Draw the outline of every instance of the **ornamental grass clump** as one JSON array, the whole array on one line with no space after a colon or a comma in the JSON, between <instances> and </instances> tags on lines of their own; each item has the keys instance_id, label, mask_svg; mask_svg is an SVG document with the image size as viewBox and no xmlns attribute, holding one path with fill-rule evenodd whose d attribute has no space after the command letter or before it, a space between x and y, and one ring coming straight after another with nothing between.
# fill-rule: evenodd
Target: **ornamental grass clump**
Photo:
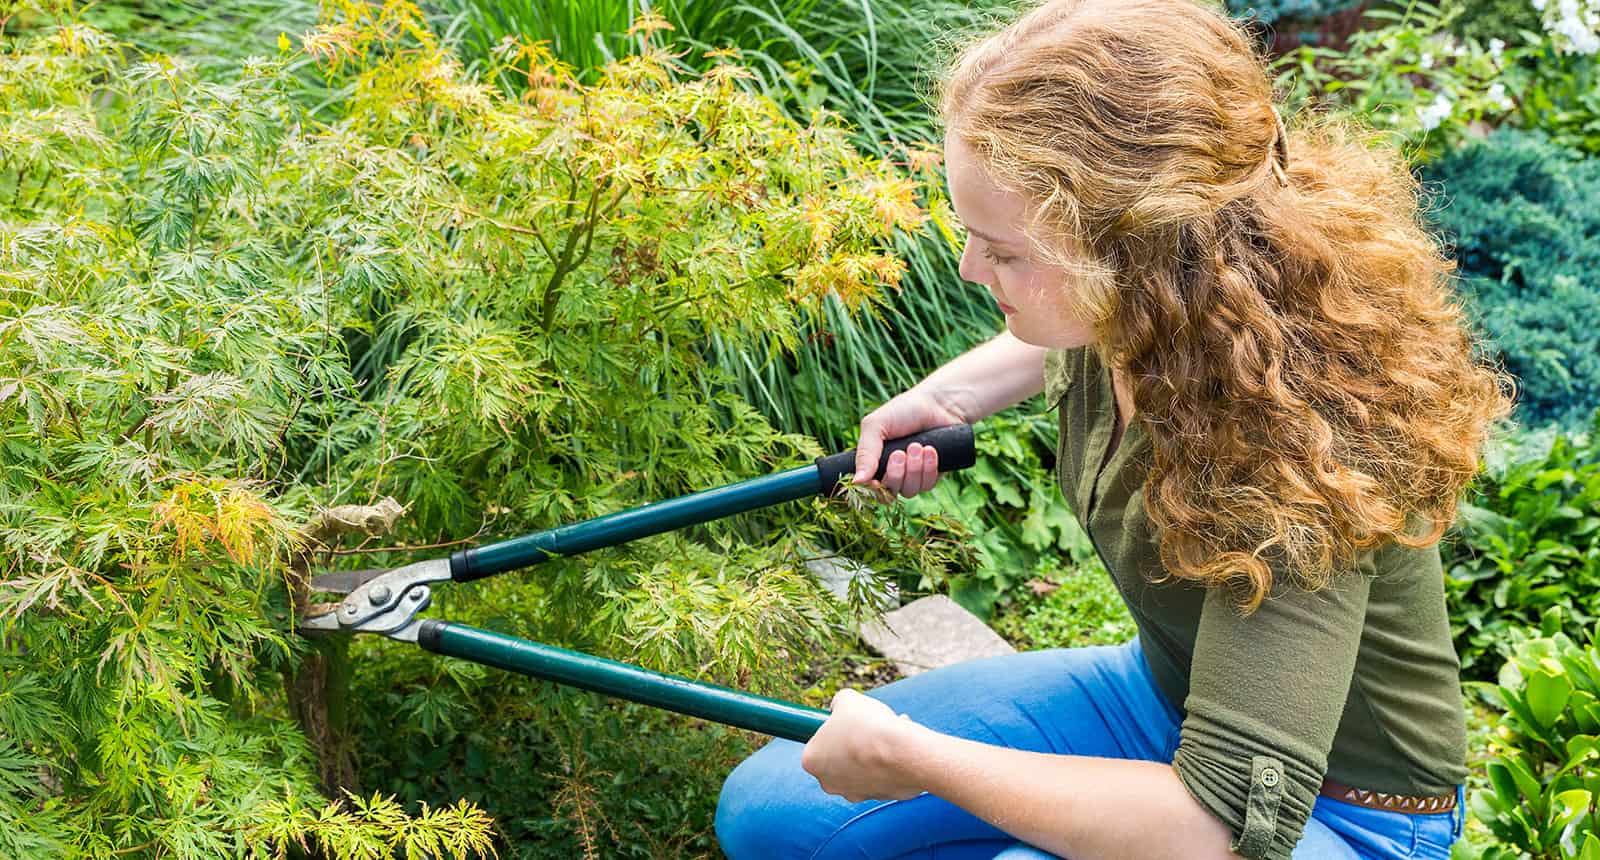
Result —
<instances>
[{"instance_id":1,"label":"ornamental grass clump","mask_svg":"<svg viewBox=\"0 0 1600 860\"><path fill-rule=\"evenodd\" d=\"M321 568L386 566L770 472L822 453L810 440L772 428L701 359L706 340L794 345L798 319L830 295L861 309L897 282L902 265L885 250L894 231L921 219L909 179L851 149L833 125L798 126L730 84L742 71L729 64L684 80L655 55L621 61L586 88L537 46L506 43L496 70L530 82L518 99L463 72L408 3L332 3L321 25L222 75L201 75L180 56L142 55L62 13L25 31L0 31L0 700L0 856L476 856L517 853L518 821L539 821L551 856L570 856L605 827L563 818L586 773L585 749L616 749L573 715L607 708L524 680L470 671L385 640L309 646L294 631L309 575ZM793 650L829 636L837 616L804 574L803 554L831 547L887 568L940 569L941 547L915 544L902 514L815 503L651 539L440 594L434 614L698 677L780 691ZM517 768L545 778L517 796L444 794L452 761L434 761L436 779L396 783L395 746L423 749L472 723L480 744L512 748ZM690 728L665 720L650 753L659 759ZM328 507L381 512L332 529ZM709 833L709 807L679 816Z\"/></svg>"}]
</instances>

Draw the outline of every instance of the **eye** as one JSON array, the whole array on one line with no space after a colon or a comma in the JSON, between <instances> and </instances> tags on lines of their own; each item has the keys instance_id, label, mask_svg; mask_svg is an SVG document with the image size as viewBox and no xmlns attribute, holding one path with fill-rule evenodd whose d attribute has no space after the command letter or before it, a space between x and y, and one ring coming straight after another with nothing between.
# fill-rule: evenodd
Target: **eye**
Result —
<instances>
[{"instance_id":1,"label":"eye","mask_svg":"<svg viewBox=\"0 0 1600 860\"><path fill-rule=\"evenodd\" d=\"M984 247L983 254L985 258L994 264L1001 265L1010 263L1016 258L1012 257L1004 257L995 255L988 247Z\"/></svg>"}]
</instances>

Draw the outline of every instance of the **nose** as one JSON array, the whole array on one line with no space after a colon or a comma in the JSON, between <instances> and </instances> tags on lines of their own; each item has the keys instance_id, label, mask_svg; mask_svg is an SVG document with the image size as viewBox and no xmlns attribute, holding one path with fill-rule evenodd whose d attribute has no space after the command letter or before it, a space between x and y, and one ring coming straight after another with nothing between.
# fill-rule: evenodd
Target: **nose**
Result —
<instances>
[{"instance_id":1,"label":"nose","mask_svg":"<svg viewBox=\"0 0 1600 860\"><path fill-rule=\"evenodd\" d=\"M986 284L990 282L992 273L980 254L975 251L973 240L969 238L964 245L959 263L958 272L961 278L967 281L980 284Z\"/></svg>"}]
</instances>

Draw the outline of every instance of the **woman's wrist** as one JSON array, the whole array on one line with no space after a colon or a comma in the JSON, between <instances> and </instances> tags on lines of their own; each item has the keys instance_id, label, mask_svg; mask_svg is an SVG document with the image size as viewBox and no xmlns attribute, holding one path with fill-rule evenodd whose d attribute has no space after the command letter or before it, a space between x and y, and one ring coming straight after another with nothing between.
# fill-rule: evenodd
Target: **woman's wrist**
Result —
<instances>
[{"instance_id":1,"label":"woman's wrist","mask_svg":"<svg viewBox=\"0 0 1600 860\"><path fill-rule=\"evenodd\" d=\"M901 719L904 724L890 738L885 750L886 764L900 771L906 781L915 785L922 791L933 793L940 768L937 764L943 743L952 738L909 719Z\"/></svg>"},{"instance_id":2,"label":"woman's wrist","mask_svg":"<svg viewBox=\"0 0 1600 860\"><path fill-rule=\"evenodd\" d=\"M953 385L939 382L934 376L929 376L913 386L909 391L918 393L929 398L942 409L956 417L963 423L973 424L990 414L983 411L976 393L969 386Z\"/></svg>"}]
</instances>

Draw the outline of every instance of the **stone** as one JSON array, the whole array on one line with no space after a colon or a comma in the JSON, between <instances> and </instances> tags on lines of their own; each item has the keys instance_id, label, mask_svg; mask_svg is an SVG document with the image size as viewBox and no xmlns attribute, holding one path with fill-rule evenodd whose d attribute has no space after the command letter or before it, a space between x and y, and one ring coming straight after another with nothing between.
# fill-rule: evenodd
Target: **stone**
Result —
<instances>
[{"instance_id":1,"label":"stone","mask_svg":"<svg viewBox=\"0 0 1600 860\"><path fill-rule=\"evenodd\" d=\"M1015 653L1015 649L981 620L944 595L933 595L916 600L884 615L881 621L866 622L861 629L862 639L877 653L891 660L905 677L931 669L978 658Z\"/></svg>"},{"instance_id":2,"label":"stone","mask_svg":"<svg viewBox=\"0 0 1600 860\"><path fill-rule=\"evenodd\" d=\"M848 602L848 591L853 580L861 579L864 585L884 589L878 593L875 609L881 612L899 605L898 587L892 581L880 584L874 582L876 575L871 569L853 560L840 556L809 558L805 563L809 571L829 592L842 601Z\"/></svg>"}]
</instances>

